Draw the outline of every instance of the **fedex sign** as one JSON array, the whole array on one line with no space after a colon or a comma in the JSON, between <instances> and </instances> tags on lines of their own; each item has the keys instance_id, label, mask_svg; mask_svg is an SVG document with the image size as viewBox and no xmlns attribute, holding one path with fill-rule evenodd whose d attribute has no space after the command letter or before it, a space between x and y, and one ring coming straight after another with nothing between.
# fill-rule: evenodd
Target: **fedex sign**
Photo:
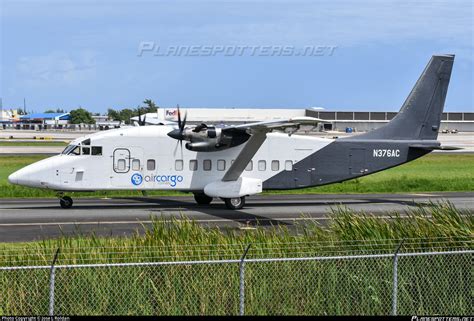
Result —
<instances>
[{"instance_id":1,"label":"fedex sign","mask_svg":"<svg viewBox=\"0 0 474 321\"><path fill-rule=\"evenodd\" d=\"M178 113L177 110L166 110L165 113L165 118L168 119L172 119L176 118Z\"/></svg>"}]
</instances>

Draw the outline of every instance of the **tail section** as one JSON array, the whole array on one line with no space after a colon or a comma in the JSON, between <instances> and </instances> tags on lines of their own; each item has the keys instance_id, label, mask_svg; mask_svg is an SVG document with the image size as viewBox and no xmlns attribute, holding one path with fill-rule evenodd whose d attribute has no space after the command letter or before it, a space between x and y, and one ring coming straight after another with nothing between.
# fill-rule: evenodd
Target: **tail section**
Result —
<instances>
[{"instance_id":1,"label":"tail section","mask_svg":"<svg viewBox=\"0 0 474 321\"><path fill-rule=\"evenodd\" d=\"M445 100L450 79L454 59L454 55L434 55L429 62L404 103L399 112L388 124L368 133L354 137L352 139L387 139L410 140L436 140L444 107Z\"/></svg>"}]
</instances>

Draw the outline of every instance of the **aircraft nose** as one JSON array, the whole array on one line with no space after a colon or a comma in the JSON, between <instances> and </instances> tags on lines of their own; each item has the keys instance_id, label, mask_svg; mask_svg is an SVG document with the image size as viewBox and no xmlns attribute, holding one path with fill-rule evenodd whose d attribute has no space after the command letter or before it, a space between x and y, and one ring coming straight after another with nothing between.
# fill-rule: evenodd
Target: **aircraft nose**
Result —
<instances>
[{"instance_id":1,"label":"aircraft nose","mask_svg":"<svg viewBox=\"0 0 474 321\"><path fill-rule=\"evenodd\" d=\"M16 172L12 173L12 174L8 176L8 179L9 183L14 184L18 184L18 172Z\"/></svg>"},{"instance_id":2,"label":"aircraft nose","mask_svg":"<svg viewBox=\"0 0 474 321\"><path fill-rule=\"evenodd\" d=\"M29 180L29 173L27 169L23 168L9 175L8 180L11 184L22 185L29 185L30 181Z\"/></svg>"}]
</instances>

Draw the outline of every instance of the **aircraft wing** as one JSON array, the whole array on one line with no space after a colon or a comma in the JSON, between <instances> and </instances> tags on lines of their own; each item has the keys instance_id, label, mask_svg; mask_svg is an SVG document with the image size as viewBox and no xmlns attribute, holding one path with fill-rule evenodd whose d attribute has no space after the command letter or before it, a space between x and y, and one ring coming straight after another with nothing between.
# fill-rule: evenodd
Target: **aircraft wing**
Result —
<instances>
[{"instance_id":1,"label":"aircraft wing","mask_svg":"<svg viewBox=\"0 0 474 321\"><path fill-rule=\"evenodd\" d=\"M301 125L311 125L315 126L319 123L324 121L318 118L309 117L303 116L305 117L298 117L287 119L281 119L269 121L265 121L246 124L236 125L226 127L222 128L222 132L237 130L245 130L249 132L258 131L270 131L274 129L284 129L290 127L297 127Z\"/></svg>"},{"instance_id":2,"label":"aircraft wing","mask_svg":"<svg viewBox=\"0 0 474 321\"><path fill-rule=\"evenodd\" d=\"M234 181L238 179L250 161L265 141L267 133L275 129L284 129L290 127L299 127L299 125L316 125L323 120L310 117L298 117L298 118L270 121L259 122L233 126L226 127L222 129L223 133L227 133L231 134L236 131L243 130L247 131L251 136L244 147L239 154L222 179L222 181Z\"/></svg>"}]
</instances>

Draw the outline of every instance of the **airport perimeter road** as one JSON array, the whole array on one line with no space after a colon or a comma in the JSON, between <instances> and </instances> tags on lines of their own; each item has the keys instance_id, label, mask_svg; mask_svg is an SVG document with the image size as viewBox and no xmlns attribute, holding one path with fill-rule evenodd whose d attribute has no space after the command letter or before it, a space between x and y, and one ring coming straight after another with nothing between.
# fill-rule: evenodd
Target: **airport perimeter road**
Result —
<instances>
[{"instance_id":1,"label":"airport perimeter road","mask_svg":"<svg viewBox=\"0 0 474 321\"><path fill-rule=\"evenodd\" d=\"M64 234L70 234L79 231L83 233L94 232L98 235L127 235L149 224L151 215L179 218L185 216L207 226L215 226L249 229L255 226L287 225L292 226L295 222L302 223L314 220L325 223L328 211L339 205L346 206L355 210L369 212L384 218L390 219L389 211L397 211L403 213L408 208L433 202L448 200L460 209L465 209L474 213L474 193L463 193L396 194L330 195L265 195L249 197L245 208L238 211L227 210L219 199L209 206L197 206L192 197L155 197L99 199L76 198L73 209L64 210L60 208L57 199L0 199L0 242L16 242L55 237Z\"/></svg>"}]
</instances>

